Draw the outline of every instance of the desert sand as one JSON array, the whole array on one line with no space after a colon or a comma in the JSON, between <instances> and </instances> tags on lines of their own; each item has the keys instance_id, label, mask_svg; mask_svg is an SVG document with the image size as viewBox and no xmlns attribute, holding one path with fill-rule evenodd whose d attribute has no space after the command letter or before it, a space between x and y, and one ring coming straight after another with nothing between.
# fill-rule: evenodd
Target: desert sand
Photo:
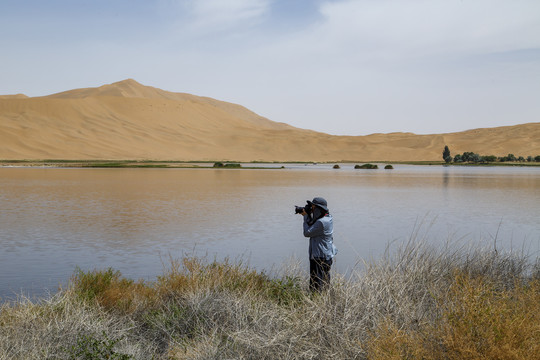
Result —
<instances>
[{"instance_id":1,"label":"desert sand","mask_svg":"<svg viewBox=\"0 0 540 360\"><path fill-rule=\"evenodd\" d=\"M131 79L95 88L78 89L41 97L28 97L21 94L0 96L0 159L10 160L69 159L85 160L114 159L146 160L209 161L394 161L441 161L443 146L448 145L453 155L467 151L488 155L502 156L510 153L523 156L540 155L540 123L471 130L454 133L423 135L408 133L375 134L364 136L334 136L271 121L239 105L183 93L176 93L142 85Z\"/></svg>"}]
</instances>

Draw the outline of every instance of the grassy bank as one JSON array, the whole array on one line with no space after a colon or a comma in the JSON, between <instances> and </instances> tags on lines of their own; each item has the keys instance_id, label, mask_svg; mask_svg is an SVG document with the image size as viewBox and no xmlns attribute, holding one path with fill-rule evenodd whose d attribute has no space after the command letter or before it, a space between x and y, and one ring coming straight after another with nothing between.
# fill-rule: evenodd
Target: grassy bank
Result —
<instances>
[{"instance_id":1,"label":"grassy bank","mask_svg":"<svg viewBox=\"0 0 540 360\"><path fill-rule=\"evenodd\" d=\"M0 308L0 359L320 359L540 359L540 268L523 255L482 250L433 249L423 244L411 243L395 253L365 266L365 270L347 279L335 274L329 292L313 296L306 289L306 275L293 266L272 277L240 264L208 262L193 257L175 261L155 282L147 283L126 279L112 269L90 272L77 271L68 287L49 299L36 303L23 299Z\"/></svg>"}]
</instances>

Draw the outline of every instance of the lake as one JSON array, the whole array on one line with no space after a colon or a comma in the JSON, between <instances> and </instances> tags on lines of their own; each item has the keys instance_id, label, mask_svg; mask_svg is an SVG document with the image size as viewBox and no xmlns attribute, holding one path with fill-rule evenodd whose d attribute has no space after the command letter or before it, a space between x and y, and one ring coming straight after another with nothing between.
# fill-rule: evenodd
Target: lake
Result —
<instances>
[{"instance_id":1,"label":"lake","mask_svg":"<svg viewBox=\"0 0 540 360\"><path fill-rule=\"evenodd\" d=\"M540 167L462 167L394 165L394 170L356 170L352 164L341 164L341 169L332 169L332 165L272 164L276 169L95 169L63 168L0 168L0 299L5 300L22 293L34 296L42 296L66 283L77 267L87 270L113 268L130 278L152 280L169 264L169 258L180 258L185 254L221 259L241 260L254 268L271 272L294 258L307 268L307 240L302 235L302 217L294 214L294 205L303 205L317 195L326 198L334 220L334 241L339 250L333 270L346 273L360 261L379 257L390 243L394 247L415 236L437 245L449 241L462 244L475 243L506 249L522 250L537 257L540 247Z\"/></svg>"}]
</instances>

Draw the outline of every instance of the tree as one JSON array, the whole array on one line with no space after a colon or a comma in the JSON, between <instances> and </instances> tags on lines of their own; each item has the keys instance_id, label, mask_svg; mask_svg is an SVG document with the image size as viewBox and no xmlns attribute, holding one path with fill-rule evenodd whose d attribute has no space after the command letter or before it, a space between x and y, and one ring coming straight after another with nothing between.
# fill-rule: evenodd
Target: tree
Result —
<instances>
[{"instance_id":1,"label":"tree","mask_svg":"<svg viewBox=\"0 0 540 360\"><path fill-rule=\"evenodd\" d=\"M452 160L451 154L449 149L447 145L445 145L443 153L443 158L446 163L450 163Z\"/></svg>"},{"instance_id":2,"label":"tree","mask_svg":"<svg viewBox=\"0 0 540 360\"><path fill-rule=\"evenodd\" d=\"M454 162L458 163L463 162L462 155L458 154L456 154L454 158Z\"/></svg>"},{"instance_id":3,"label":"tree","mask_svg":"<svg viewBox=\"0 0 540 360\"><path fill-rule=\"evenodd\" d=\"M535 162L540 162L540 155L539 155L535 157Z\"/></svg>"},{"instance_id":4,"label":"tree","mask_svg":"<svg viewBox=\"0 0 540 360\"><path fill-rule=\"evenodd\" d=\"M473 153L469 156L469 161L472 162L477 163L481 161L482 160L479 154Z\"/></svg>"},{"instance_id":5,"label":"tree","mask_svg":"<svg viewBox=\"0 0 540 360\"><path fill-rule=\"evenodd\" d=\"M483 157L484 161L489 162L495 162L497 159L498 158L494 155L488 155Z\"/></svg>"},{"instance_id":6,"label":"tree","mask_svg":"<svg viewBox=\"0 0 540 360\"><path fill-rule=\"evenodd\" d=\"M505 161L509 161L513 162L517 160L514 154L507 154L509 155L505 158L508 159Z\"/></svg>"},{"instance_id":7,"label":"tree","mask_svg":"<svg viewBox=\"0 0 540 360\"><path fill-rule=\"evenodd\" d=\"M527 159L528 162L532 162L533 161L533 157L532 156L528 156Z\"/></svg>"},{"instance_id":8,"label":"tree","mask_svg":"<svg viewBox=\"0 0 540 360\"><path fill-rule=\"evenodd\" d=\"M471 158L474 153L472 152L464 152L462 156L462 160L463 162L467 162L472 161Z\"/></svg>"}]
</instances>

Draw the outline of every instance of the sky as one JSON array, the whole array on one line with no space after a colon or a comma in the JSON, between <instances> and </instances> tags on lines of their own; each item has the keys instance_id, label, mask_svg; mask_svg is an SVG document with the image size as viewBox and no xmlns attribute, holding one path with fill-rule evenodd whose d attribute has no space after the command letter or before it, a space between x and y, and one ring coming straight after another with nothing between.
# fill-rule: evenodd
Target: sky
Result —
<instances>
[{"instance_id":1,"label":"sky","mask_svg":"<svg viewBox=\"0 0 540 360\"><path fill-rule=\"evenodd\" d=\"M271 120L336 135L365 135L373 133L409 132L420 134L443 133L540 121L540 0L108 0L0 0L0 95L23 93L29 96L40 96L77 88L94 87L130 78L143 84L175 92L185 92L240 104Z\"/></svg>"}]
</instances>

